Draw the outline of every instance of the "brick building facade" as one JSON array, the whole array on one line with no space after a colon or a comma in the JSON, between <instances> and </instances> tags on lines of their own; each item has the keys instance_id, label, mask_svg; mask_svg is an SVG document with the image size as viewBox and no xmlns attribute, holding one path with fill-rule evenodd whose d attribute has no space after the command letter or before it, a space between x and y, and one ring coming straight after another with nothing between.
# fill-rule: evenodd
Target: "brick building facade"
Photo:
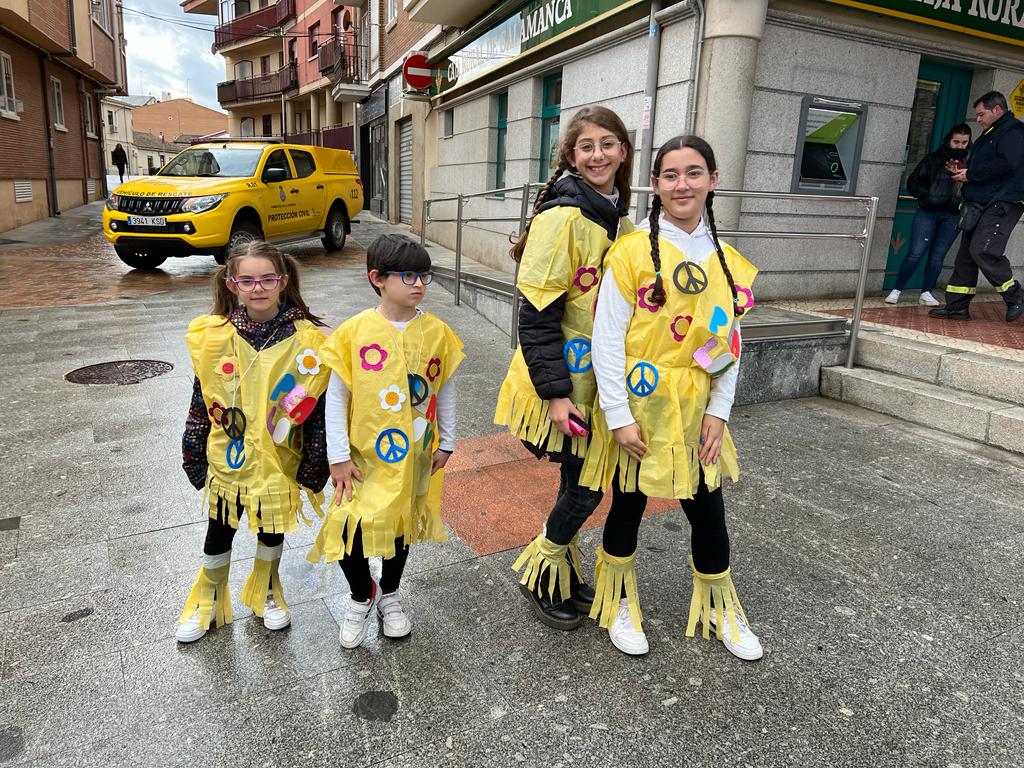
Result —
<instances>
[{"instance_id":1,"label":"brick building facade","mask_svg":"<svg viewBox=\"0 0 1024 768\"><path fill-rule=\"evenodd\" d=\"M165 141L172 142L182 135L207 135L228 130L228 114L206 107L184 98L176 98L137 107L132 110L132 120L133 130L158 136L163 135Z\"/></svg>"},{"instance_id":2,"label":"brick building facade","mask_svg":"<svg viewBox=\"0 0 1024 768\"><path fill-rule=\"evenodd\" d=\"M19 150L0 153L0 232L103 197L105 190L103 161L104 139L99 103L105 93L124 93L126 68L121 41L121 11L109 0L29 0L18 7L0 7L0 144Z\"/></svg>"}]
</instances>

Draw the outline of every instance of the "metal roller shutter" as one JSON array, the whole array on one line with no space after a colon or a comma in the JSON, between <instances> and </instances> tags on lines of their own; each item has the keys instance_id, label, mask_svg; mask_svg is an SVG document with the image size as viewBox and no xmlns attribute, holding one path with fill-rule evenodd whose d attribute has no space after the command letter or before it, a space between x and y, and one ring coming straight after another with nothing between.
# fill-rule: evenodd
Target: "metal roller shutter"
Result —
<instances>
[{"instance_id":1,"label":"metal roller shutter","mask_svg":"<svg viewBox=\"0 0 1024 768\"><path fill-rule=\"evenodd\" d=\"M408 119L400 124L399 129L399 190L400 198L399 222L407 224L412 224L413 191L412 186L412 120Z\"/></svg>"}]
</instances>

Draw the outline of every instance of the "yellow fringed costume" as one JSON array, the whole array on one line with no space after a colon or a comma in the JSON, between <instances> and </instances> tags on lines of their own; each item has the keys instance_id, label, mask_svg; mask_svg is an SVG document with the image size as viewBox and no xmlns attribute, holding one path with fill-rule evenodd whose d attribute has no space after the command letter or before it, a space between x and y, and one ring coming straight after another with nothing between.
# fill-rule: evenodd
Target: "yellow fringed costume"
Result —
<instances>
[{"instance_id":1,"label":"yellow fringed costume","mask_svg":"<svg viewBox=\"0 0 1024 768\"><path fill-rule=\"evenodd\" d=\"M651 497L690 499L698 488L701 466L708 490L720 487L722 474L738 480L739 471L735 446L726 427L719 463L701 465L698 460L701 426L710 394L712 371L723 372L728 359L740 357L733 319L733 296L716 255L701 264L704 279L695 269L691 272L698 284L703 279L708 285L699 293L684 293L675 283L687 284L692 263L668 240L660 238L661 272L667 300L662 307L646 300L655 280L648 232L638 231L619 239L605 257L622 296L634 303L634 313L625 338L626 365L625 369L630 409L649 451L640 463L620 449L599 409L592 421L592 438L580 484L593 489L609 489L618 470L620 485L625 492L639 490ZM742 302L752 301L750 287L758 270L729 245L722 246Z\"/></svg>"},{"instance_id":2,"label":"yellow fringed costume","mask_svg":"<svg viewBox=\"0 0 1024 768\"><path fill-rule=\"evenodd\" d=\"M420 313L401 331L374 309L362 312L339 326L322 348L323 360L340 377L351 393L348 417L351 457L364 479L354 480L352 501L337 492L325 522L307 558L313 562L339 560L351 552L355 528L360 525L365 556L395 557L394 539L403 536L406 544L447 540L440 509L443 469L431 475L432 455L439 441L436 419L436 395L459 366L464 356L460 339L442 320L428 313Z\"/></svg>"}]
</instances>

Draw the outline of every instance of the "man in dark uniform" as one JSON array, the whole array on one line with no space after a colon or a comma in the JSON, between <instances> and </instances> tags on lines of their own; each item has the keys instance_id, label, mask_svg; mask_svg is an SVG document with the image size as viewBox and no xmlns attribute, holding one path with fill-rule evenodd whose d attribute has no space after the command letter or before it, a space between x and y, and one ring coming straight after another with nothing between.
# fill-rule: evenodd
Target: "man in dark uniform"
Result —
<instances>
[{"instance_id":1,"label":"man in dark uniform","mask_svg":"<svg viewBox=\"0 0 1024 768\"><path fill-rule=\"evenodd\" d=\"M954 320L970 320L969 305L976 292L979 269L1007 303L1007 322L1012 322L1024 314L1024 288L1014 278L1005 250L1009 238L1024 210L1024 125L1010 113L1003 93L992 91L981 96L974 104L976 120L984 130L975 143L965 168L954 174L952 179L963 183L964 203L977 202L982 208L974 230L962 232L961 243L955 258L954 269L945 290L946 306L929 312L934 317Z\"/></svg>"}]
</instances>

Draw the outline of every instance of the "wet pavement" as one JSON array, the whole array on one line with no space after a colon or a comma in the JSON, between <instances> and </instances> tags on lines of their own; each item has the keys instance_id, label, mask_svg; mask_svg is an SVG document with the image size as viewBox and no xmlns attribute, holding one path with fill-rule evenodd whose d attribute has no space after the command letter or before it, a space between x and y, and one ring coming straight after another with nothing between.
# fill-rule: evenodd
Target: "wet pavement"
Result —
<instances>
[{"instance_id":1,"label":"wet pavement","mask_svg":"<svg viewBox=\"0 0 1024 768\"><path fill-rule=\"evenodd\" d=\"M303 558L316 529L287 536L281 572L293 618L292 628L271 634L236 599L254 558L255 539L245 531L237 536L231 578L236 622L187 647L173 641L175 622L198 565L205 528L199 497L180 470L179 444L192 383L183 330L208 304L212 258L169 261L163 274L134 275L88 235L75 247L25 246L0 250L4 273L0 369L9 415L0 449L0 649L0 765L55 766L607 766L1020 766L1024 761L1024 459L819 397L738 408L731 419L744 477L725 489L736 585L766 654L760 663L741 663L715 641L683 636L690 595L687 521L675 505L657 502L641 529L638 583L652 652L644 658L624 657L592 622L566 634L536 623L519 593L509 564L538 529L555 492L555 467L536 460L490 423L496 394L511 353L505 335L435 287L424 302L462 335L469 355L459 374L458 449L451 462L443 505L451 541L413 548L402 588L415 626L411 637L397 643L382 637L375 622L363 647L344 652L336 640L348 590L338 567L310 566ZM326 254L314 243L291 249L304 265L303 292L312 308L335 324L372 303L362 261L365 238L386 226L357 227L353 241L341 254ZM162 359L175 365L171 373L130 386L83 386L63 380L73 368L113 359ZM581 537L590 564L601 531L593 527Z\"/></svg>"}]
</instances>

